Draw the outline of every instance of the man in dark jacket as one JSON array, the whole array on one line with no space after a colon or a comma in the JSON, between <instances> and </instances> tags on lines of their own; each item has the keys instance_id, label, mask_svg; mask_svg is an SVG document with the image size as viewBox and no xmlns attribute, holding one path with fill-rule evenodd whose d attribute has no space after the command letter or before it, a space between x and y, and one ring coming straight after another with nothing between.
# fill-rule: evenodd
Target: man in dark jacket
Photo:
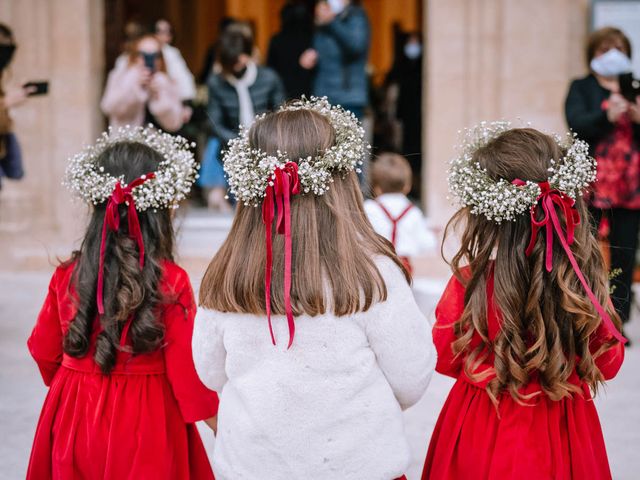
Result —
<instances>
[{"instance_id":1,"label":"man in dark jacket","mask_svg":"<svg viewBox=\"0 0 640 480\"><path fill-rule=\"evenodd\" d=\"M313 44L316 55L315 61L310 53L311 67L315 62L314 96L327 96L331 103L341 105L351 111L361 120L364 115L364 110L368 102L368 89L366 73L366 66L370 41L370 29L367 15L363 8L349 0L334 0L326 2L319 2L316 7L316 29ZM300 63L306 61L304 53Z\"/></svg>"},{"instance_id":2,"label":"man in dark jacket","mask_svg":"<svg viewBox=\"0 0 640 480\"><path fill-rule=\"evenodd\" d=\"M276 109L285 99L284 87L276 72L269 68L256 65L252 58L253 40L246 30L244 25L231 25L224 31L219 41L217 53L223 72L209 76L208 84L209 96L208 112L214 134L223 144L236 137L241 124L250 127L255 115Z\"/></svg>"}]
</instances>

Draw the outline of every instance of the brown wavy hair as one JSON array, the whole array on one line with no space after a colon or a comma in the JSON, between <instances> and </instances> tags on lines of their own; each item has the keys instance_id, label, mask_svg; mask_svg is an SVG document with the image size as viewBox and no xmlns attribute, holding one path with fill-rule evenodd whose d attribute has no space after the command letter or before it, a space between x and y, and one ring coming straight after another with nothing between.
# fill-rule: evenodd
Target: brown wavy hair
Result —
<instances>
[{"instance_id":1,"label":"brown wavy hair","mask_svg":"<svg viewBox=\"0 0 640 480\"><path fill-rule=\"evenodd\" d=\"M97 335L94 358L104 374L110 373L115 364L123 328L129 318L133 317L129 332L131 347L125 348L133 354L147 353L159 348L164 337L164 325L158 320L157 308L162 300L158 288L162 273L161 261L173 259L174 236L169 209L149 209L138 214L145 247L144 269L140 269L137 243L128 236L127 206L123 204L119 206L120 228L117 232L109 231L106 238L106 249L104 271L104 299L105 313L99 319L102 331ZM73 357L83 357L89 352L91 336L97 316L96 294L101 237L106 207L105 202L94 208L81 248L72 254L71 262L75 262L72 280L77 311L64 338L63 345L65 353ZM157 169L163 157L149 146L134 142L119 142L105 150L98 159L97 164L114 177L123 176L126 183Z\"/></svg>"},{"instance_id":2,"label":"brown wavy hair","mask_svg":"<svg viewBox=\"0 0 640 480\"><path fill-rule=\"evenodd\" d=\"M390 243L375 233L364 212L363 201L356 174L352 172L344 176L336 174L328 192L321 196L311 194L294 196L291 201L292 249L292 276L291 299L294 315L319 315L330 309L335 315L342 316L369 309L376 302L386 300L387 288L375 263L375 256L388 256L404 271ZM260 208L239 205L228 237L209 265L202 282L199 299L202 306L224 312L237 312L255 314L265 314L264 270L266 261L265 232ZM314 157L334 144L335 132L329 121L322 115L310 110L298 110L272 113L254 123L249 133L251 145L273 155L277 150L286 151L291 159ZM283 289L284 255L284 235L276 235L274 227L272 236L273 244L273 271L271 295L272 311L276 314L285 314ZM405 270L407 281L411 280Z\"/></svg>"},{"instance_id":3,"label":"brown wavy hair","mask_svg":"<svg viewBox=\"0 0 640 480\"><path fill-rule=\"evenodd\" d=\"M463 224L460 248L450 262L455 275L466 288L463 314L454 326L457 338L452 345L454 354L464 356L464 372L473 381L483 380L495 372L495 377L488 383L487 392L497 406L500 393L507 392L518 402L524 402L532 396L520 393L535 373L545 394L554 401L582 391L568 380L573 371L595 391L603 378L594 360L615 342L606 343L593 354L589 348L589 340L602 321L587 296L558 240L553 243L553 267L551 273L545 270L545 232L540 230L533 252L528 258L525 254L531 232L529 213L521 215L514 221L498 224L481 215L472 215L467 207L456 212L445 229L445 239L450 229ZM494 179L546 181L551 160L559 161L565 154L553 138L530 128L508 130L476 152L474 158ZM575 231L575 241L571 248L579 266L597 298L620 329L620 320L609 301L608 281L604 264L584 200L578 197L576 204L581 220ZM492 271L494 284L493 304L499 308L501 327L495 339L489 337L487 319L489 308L486 287ZM491 350L495 356L493 368L478 374L476 370L488 357ZM470 346L475 334L482 340L474 349ZM469 265L469 272L462 272L463 264ZM558 213L564 228L565 220L558 209Z\"/></svg>"}]
</instances>

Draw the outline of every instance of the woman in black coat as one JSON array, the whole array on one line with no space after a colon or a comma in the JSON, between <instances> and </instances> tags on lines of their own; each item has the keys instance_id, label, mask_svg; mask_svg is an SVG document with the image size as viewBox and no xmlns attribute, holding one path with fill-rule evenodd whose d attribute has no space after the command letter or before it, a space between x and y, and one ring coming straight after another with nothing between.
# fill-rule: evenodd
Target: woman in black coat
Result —
<instances>
[{"instance_id":1,"label":"woman in black coat","mask_svg":"<svg viewBox=\"0 0 640 480\"><path fill-rule=\"evenodd\" d=\"M585 77L572 82L566 99L565 110L568 125L579 137L589 143L591 154L597 159L597 180L594 184L590 199L592 213L602 236L608 236L610 246L612 271L619 269L620 273L611 281L615 289L612 296L613 302L624 323L629 320L632 295L631 289L636 260L640 222L640 99L625 99L620 93L618 76L630 70L631 47L628 38L618 29L607 27L591 33L587 47L587 58L591 72Z\"/></svg>"},{"instance_id":2,"label":"woman in black coat","mask_svg":"<svg viewBox=\"0 0 640 480\"><path fill-rule=\"evenodd\" d=\"M278 73L284 84L287 99L299 98L303 95L308 96L312 93L313 71L302 67L300 63L301 56L312 46L313 32L313 19L305 4L300 2L289 2L281 9L281 30L272 37L268 50L267 65Z\"/></svg>"}]
</instances>

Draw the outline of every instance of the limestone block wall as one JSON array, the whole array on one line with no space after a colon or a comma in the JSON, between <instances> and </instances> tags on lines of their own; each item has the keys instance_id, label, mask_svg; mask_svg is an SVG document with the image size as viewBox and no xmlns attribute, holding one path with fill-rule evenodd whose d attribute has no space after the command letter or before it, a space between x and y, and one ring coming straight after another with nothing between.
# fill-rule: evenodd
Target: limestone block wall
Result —
<instances>
[{"instance_id":1,"label":"limestone block wall","mask_svg":"<svg viewBox=\"0 0 640 480\"><path fill-rule=\"evenodd\" d=\"M426 91L424 98L425 132L423 149L426 153L425 199L427 211L437 225L443 225L454 210L447 197L446 173L448 160L453 156L458 131L482 120L504 119L531 122L532 126L549 132L562 132L565 128L563 105L570 79L586 72L583 49L588 23L588 0L582 0L431 0L426 2L424 24L426 51L425 67Z\"/></svg>"},{"instance_id":2,"label":"limestone block wall","mask_svg":"<svg viewBox=\"0 0 640 480\"><path fill-rule=\"evenodd\" d=\"M71 205L67 194L60 185L67 158L84 145L92 142L103 127L103 122L98 105L103 86L104 55L103 2L94 0L3 0L0 4L0 21L10 26L14 33L18 47L5 83L17 85L33 80L46 80L50 82L48 96L31 98L23 105L12 112L16 133L22 146L26 175L21 182L4 181L0 197L0 239L18 249L22 246L21 238L28 242L36 237L46 238L53 234L76 238L84 217L82 207Z\"/></svg>"}]
</instances>

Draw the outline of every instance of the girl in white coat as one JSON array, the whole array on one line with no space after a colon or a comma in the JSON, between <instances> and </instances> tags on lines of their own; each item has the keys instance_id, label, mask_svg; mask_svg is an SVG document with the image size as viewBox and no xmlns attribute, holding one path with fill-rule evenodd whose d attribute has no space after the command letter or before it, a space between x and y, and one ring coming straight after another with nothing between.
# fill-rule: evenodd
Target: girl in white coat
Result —
<instances>
[{"instance_id":1,"label":"girl in white coat","mask_svg":"<svg viewBox=\"0 0 640 480\"><path fill-rule=\"evenodd\" d=\"M219 427L213 459L217 479L391 480L402 478L411 460L401 412L420 400L430 380L435 360L429 325L416 304L409 286L410 278L388 241L374 232L365 215L356 172L366 151L362 130L354 116L320 99L296 101L279 111L257 119L250 130L231 142L224 163L232 193L240 204L228 238L208 267L201 288L193 340L193 354L197 371L206 386L220 392Z\"/></svg>"}]
</instances>

